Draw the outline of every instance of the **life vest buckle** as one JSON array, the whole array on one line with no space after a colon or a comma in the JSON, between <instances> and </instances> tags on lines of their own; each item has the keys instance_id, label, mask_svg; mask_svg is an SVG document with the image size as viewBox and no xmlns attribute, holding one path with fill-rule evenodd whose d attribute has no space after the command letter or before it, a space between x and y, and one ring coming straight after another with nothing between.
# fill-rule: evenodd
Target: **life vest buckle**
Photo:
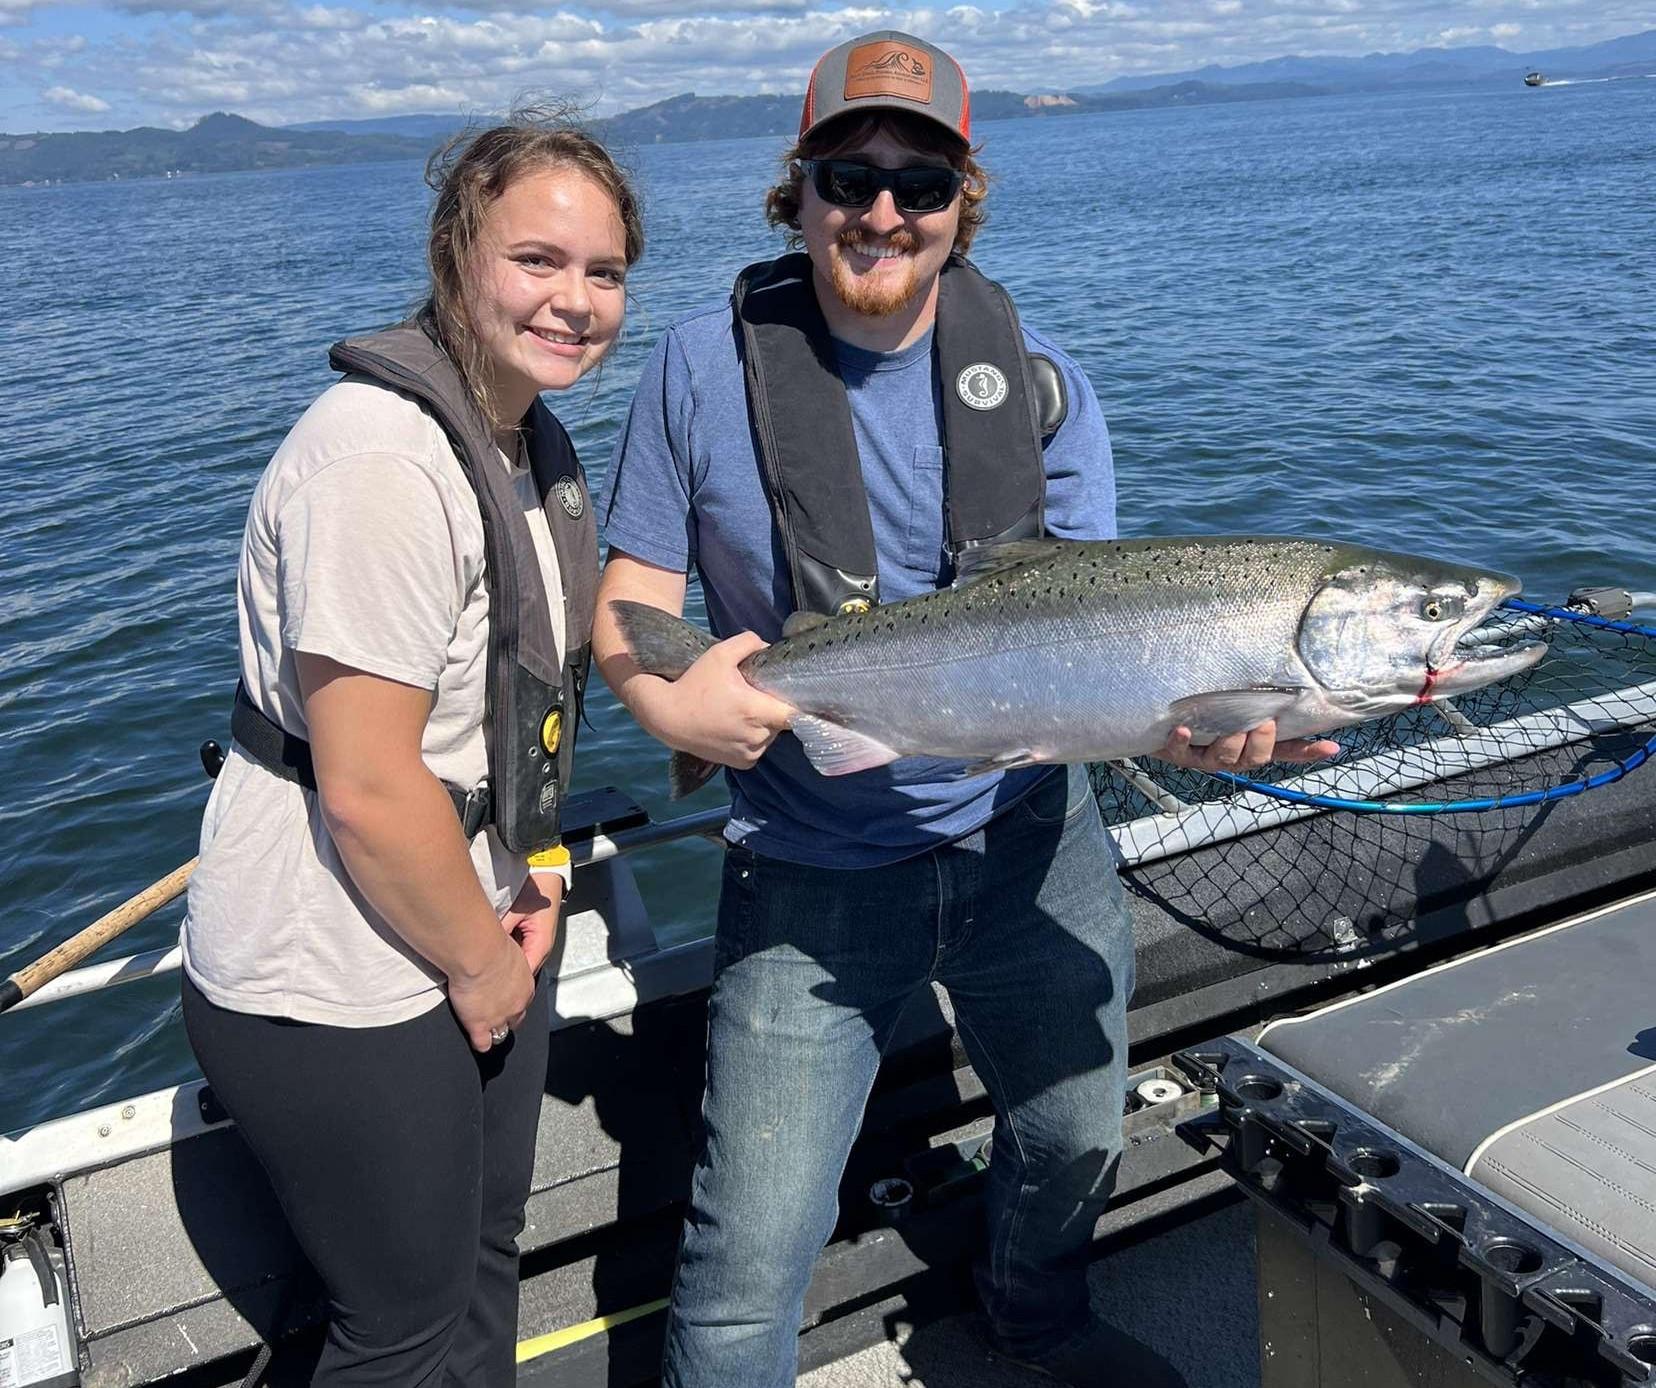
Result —
<instances>
[{"instance_id":1,"label":"life vest buckle","mask_svg":"<svg viewBox=\"0 0 1656 1388\"><path fill-rule=\"evenodd\" d=\"M469 841L493 819L492 786L486 777L465 794L459 806L463 835Z\"/></svg>"}]
</instances>

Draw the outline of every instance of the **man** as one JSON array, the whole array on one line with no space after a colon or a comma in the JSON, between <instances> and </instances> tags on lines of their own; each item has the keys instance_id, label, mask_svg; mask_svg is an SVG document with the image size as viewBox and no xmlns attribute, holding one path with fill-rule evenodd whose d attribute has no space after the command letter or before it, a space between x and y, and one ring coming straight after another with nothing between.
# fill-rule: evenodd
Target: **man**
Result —
<instances>
[{"instance_id":1,"label":"man","mask_svg":"<svg viewBox=\"0 0 1656 1388\"><path fill-rule=\"evenodd\" d=\"M672 1298L663 1382L670 1388L779 1388L794 1381L799 1321L812 1262L834 1227L837 1186L885 1045L906 1002L938 980L948 989L962 1042L993 1100L998 1123L987 1191L989 1236L976 1271L992 1340L1005 1355L1070 1383L1181 1384L1178 1374L1150 1349L1090 1315L1086 1258L1119 1158L1133 941L1112 859L1083 768L1028 767L968 778L959 764L912 759L834 779L815 774L786 726L792 710L744 682L736 664L777 636L794 610L841 612L946 586L973 548L1034 535L1100 539L1114 534L1114 485L1108 433L1086 376L1041 336L1019 325L1008 299L962 258L982 222L986 180L970 149L967 86L957 63L930 43L888 30L856 38L826 54L813 72L796 144L766 211L805 252L745 270L731 298L670 328L647 364L599 506L610 544L593 645L605 677L648 732L691 758L729 768L733 800L715 946L703 1155L695 1175ZM716 644L675 683L644 674L627 658L607 602L622 597L680 613L692 563L700 573ZM1259 765L1273 754L1268 725L1195 752L1181 729L1166 754L1191 765Z\"/></svg>"}]
</instances>

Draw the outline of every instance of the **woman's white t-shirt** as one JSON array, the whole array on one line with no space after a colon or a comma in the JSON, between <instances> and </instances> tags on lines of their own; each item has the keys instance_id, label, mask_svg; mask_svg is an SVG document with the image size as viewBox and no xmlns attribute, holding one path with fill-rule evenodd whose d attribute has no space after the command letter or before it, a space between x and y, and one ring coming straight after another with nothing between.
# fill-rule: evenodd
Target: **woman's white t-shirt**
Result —
<instances>
[{"instance_id":1,"label":"woman's white t-shirt","mask_svg":"<svg viewBox=\"0 0 1656 1388\"><path fill-rule=\"evenodd\" d=\"M478 504L442 428L411 398L354 376L327 389L286 436L254 492L244 534L238 578L241 678L253 701L292 735L308 736L293 655L302 651L436 693L421 745L424 762L440 780L468 788L487 774L483 734L488 622L483 536ZM233 747L208 799L182 937L185 970L209 1001L237 1011L345 1026L377 1026L406 1021L444 1000L442 973L405 943L356 890L323 823L315 794L270 773ZM555 550L530 472L497 455L516 481L549 595L557 650L564 650L563 607ZM528 874L522 857L504 851L491 827L471 841L471 855L484 891L499 913L508 909Z\"/></svg>"}]
</instances>

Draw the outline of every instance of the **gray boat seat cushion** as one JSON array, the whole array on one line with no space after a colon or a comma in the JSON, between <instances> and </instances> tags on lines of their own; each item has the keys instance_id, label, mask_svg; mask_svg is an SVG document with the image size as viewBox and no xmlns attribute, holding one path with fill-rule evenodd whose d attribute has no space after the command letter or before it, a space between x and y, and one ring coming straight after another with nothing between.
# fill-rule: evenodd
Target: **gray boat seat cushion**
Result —
<instances>
[{"instance_id":1,"label":"gray boat seat cushion","mask_svg":"<svg viewBox=\"0 0 1656 1388\"><path fill-rule=\"evenodd\" d=\"M1593 1094L1506 1131L1481 1147L1469 1164L1471 1176L1556 1231L1630 1273L1649 1286L1656 1287L1656 1074L1647 1074Z\"/></svg>"},{"instance_id":2,"label":"gray boat seat cushion","mask_svg":"<svg viewBox=\"0 0 1656 1388\"><path fill-rule=\"evenodd\" d=\"M1366 1113L1492 1189L1546 1225L1656 1287L1656 893L1577 917L1308 1015L1274 1022L1260 1035L1259 1045Z\"/></svg>"}]
</instances>

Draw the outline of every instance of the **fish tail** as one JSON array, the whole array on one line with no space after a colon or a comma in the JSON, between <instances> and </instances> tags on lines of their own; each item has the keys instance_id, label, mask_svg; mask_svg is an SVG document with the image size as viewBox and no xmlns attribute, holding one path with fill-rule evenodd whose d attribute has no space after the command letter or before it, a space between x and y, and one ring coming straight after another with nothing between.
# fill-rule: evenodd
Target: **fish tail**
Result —
<instances>
[{"instance_id":1,"label":"fish tail","mask_svg":"<svg viewBox=\"0 0 1656 1388\"><path fill-rule=\"evenodd\" d=\"M715 643L711 636L693 625L654 606L616 598L609 605L629 654L644 672L673 680L679 678L699 656Z\"/></svg>"},{"instance_id":2,"label":"fish tail","mask_svg":"<svg viewBox=\"0 0 1656 1388\"><path fill-rule=\"evenodd\" d=\"M648 604L618 599L611 601L610 608L629 654L644 672L672 680L679 678L700 655L716 643L710 635L687 621ZM668 767L669 794L673 800L688 796L705 784L721 767L685 751L672 751Z\"/></svg>"},{"instance_id":3,"label":"fish tail","mask_svg":"<svg viewBox=\"0 0 1656 1388\"><path fill-rule=\"evenodd\" d=\"M670 757L668 768L669 796L676 800L689 795L703 786L721 767L716 763L705 760L683 751L673 751Z\"/></svg>"}]
</instances>

